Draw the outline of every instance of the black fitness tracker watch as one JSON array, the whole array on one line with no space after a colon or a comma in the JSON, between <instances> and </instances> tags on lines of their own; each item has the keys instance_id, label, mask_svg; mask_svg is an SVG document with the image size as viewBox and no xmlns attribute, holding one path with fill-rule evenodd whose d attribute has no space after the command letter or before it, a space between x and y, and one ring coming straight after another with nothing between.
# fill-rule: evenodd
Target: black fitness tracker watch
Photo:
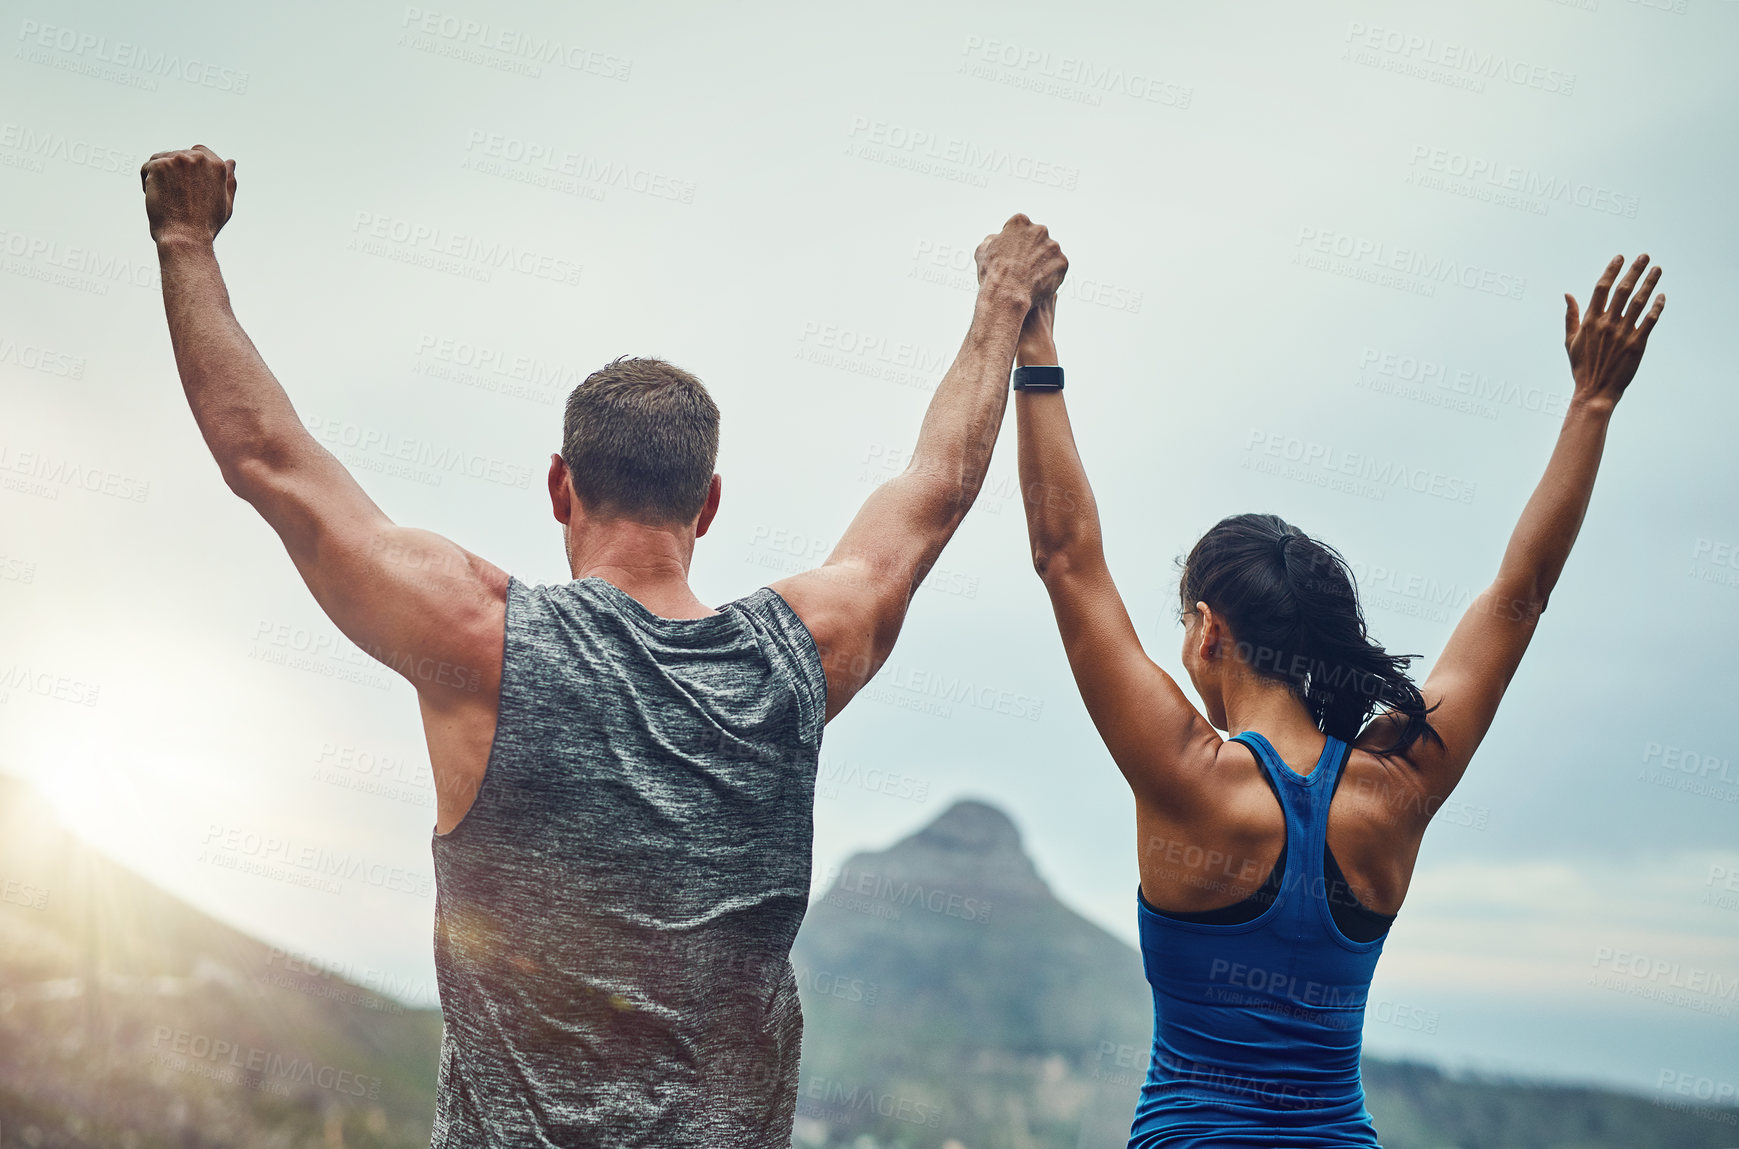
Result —
<instances>
[{"instance_id":1,"label":"black fitness tracker watch","mask_svg":"<svg viewBox=\"0 0 1739 1149\"><path fill-rule=\"evenodd\" d=\"M1037 391L1061 391L1064 385L1064 372L1062 366L1022 366L1014 369L1012 377L1012 389L1016 391L1026 390Z\"/></svg>"}]
</instances>

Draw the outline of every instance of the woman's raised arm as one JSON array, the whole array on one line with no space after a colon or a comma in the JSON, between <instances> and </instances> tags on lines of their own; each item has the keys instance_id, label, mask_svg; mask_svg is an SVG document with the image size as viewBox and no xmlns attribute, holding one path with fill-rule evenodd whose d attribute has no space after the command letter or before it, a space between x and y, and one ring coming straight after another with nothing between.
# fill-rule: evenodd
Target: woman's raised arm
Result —
<instances>
[{"instance_id":1,"label":"woman's raised arm","mask_svg":"<svg viewBox=\"0 0 1739 1149\"><path fill-rule=\"evenodd\" d=\"M1454 789L1485 733L1531 639L1578 534L1592 492L1612 412L1637 371L1649 337L1664 308L1664 294L1647 304L1661 274L1657 266L1642 279L1650 257L1641 254L1614 289L1624 258L1615 256L1595 286L1586 314L1580 314L1574 296L1566 295L1566 345L1574 382L1573 396L1545 473L1521 515L1492 584L1469 607L1421 690L1427 703L1437 705L1430 719L1442 742L1422 738L1404 755L1419 771L1432 797L1441 801ZM1359 741L1379 744L1388 737L1380 727L1394 719L1379 716Z\"/></svg>"},{"instance_id":2,"label":"woman's raised arm","mask_svg":"<svg viewBox=\"0 0 1739 1149\"><path fill-rule=\"evenodd\" d=\"M1020 476L1034 567L1047 588L1068 660L1087 708L1106 746L1137 796L1179 808L1200 796L1189 782L1195 772L1182 767L1203 756L1210 763L1222 739L1166 672L1147 657L1105 561L1096 504L1077 450L1061 390L1016 392ZM1017 350L1018 366L1059 365L1053 333L1055 296L1036 303L1024 324Z\"/></svg>"}]
</instances>

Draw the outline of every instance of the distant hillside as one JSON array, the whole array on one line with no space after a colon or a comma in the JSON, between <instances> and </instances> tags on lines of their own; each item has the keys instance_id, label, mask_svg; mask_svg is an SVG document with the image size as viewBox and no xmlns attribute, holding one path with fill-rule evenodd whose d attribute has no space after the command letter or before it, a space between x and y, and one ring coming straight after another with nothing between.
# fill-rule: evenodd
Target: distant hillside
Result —
<instances>
[{"instance_id":1,"label":"distant hillside","mask_svg":"<svg viewBox=\"0 0 1739 1149\"><path fill-rule=\"evenodd\" d=\"M409 1009L342 978L317 974L182 902L77 842L30 789L0 775L0 1149L420 1149L429 1143L440 1028L437 1012ZM1009 818L991 806L967 801L887 851L855 856L811 910L792 957L805 1002L804 1064L796 1144L803 1149L1121 1149L1146 1063L1150 1004L1135 952L1059 903L1036 872ZM1589 1090L1450 1078L1428 1067L1367 1062L1371 1107L1390 1149L1718 1149L1739 1145L1739 1110L1700 1116L1661 1110L1644 1099Z\"/></svg>"},{"instance_id":2,"label":"distant hillside","mask_svg":"<svg viewBox=\"0 0 1739 1149\"><path fill-rule=\"evenodd\" d=\"M1007 815L981 802L961 802L892 849L853 857L810 910L792 957L804 998L806 1028L797 1145L822 1149L947 1146L956 1149L1111 1149L1125 1144L1151 1041L1151 1001L1137 952L1059 903L1039 877ZM1647 1099L1589 1089L1452 1078L1432 1068L1366 1060L1366 1085L1379 1134L1390 1149L1633 1149L1716 1149L1739 1145L1739 1111L1686 1114L1657 1107Z\"/></svg>"},{"instance_id":3,"label":"distant hillside","mask_svg":"<svg viewBox=\"0 0 1739 1149\"><path fill-rule=\"evenodd\" d=\"M62 828L34 790L0 774L0 1146L39 1149L289 1149L407 1149L428 1146L440 1027L438 1012L405 1008L348 981L315 973L164 892L86 847Z\"/></svg>"}]
</instances>

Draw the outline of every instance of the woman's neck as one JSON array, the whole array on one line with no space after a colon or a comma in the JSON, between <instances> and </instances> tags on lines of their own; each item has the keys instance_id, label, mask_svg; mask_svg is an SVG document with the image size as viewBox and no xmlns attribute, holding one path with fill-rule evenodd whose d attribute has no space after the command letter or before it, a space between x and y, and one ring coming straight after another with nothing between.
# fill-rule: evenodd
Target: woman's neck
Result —
<instances>
[{"instance_id":1,"label":"woman's neck","mask_svg":"<svg viewBox=\"0 0 1739 1149\"><path fill-rule=\"evenodd\" d=\"M1288 749L1301 750L1320 745L1321 735L1310 712L1287 684L1240 669L1241 673L1231 674L1221 683L1228 735L1253 730L1264 735L1285 757Z\"/></svg>"}]
</instances>

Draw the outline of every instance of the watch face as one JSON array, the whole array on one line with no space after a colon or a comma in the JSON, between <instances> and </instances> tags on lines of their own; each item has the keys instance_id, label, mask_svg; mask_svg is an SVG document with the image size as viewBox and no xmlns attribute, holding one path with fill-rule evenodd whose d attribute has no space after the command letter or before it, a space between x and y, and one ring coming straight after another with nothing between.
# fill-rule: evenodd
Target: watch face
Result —
<instances>
[{"instance_id":1,"label":"watch face","mask_svg":"<svg viewBox=\"0 0 1739 1149\"><path fill-rule=\"evenodd\" d=\"M1014 373L1013 388L1019 390L1061 390L1063 385L1063 369L1059 366L1027 366L1017 368Z\"/></svg>"}]
</instances>

